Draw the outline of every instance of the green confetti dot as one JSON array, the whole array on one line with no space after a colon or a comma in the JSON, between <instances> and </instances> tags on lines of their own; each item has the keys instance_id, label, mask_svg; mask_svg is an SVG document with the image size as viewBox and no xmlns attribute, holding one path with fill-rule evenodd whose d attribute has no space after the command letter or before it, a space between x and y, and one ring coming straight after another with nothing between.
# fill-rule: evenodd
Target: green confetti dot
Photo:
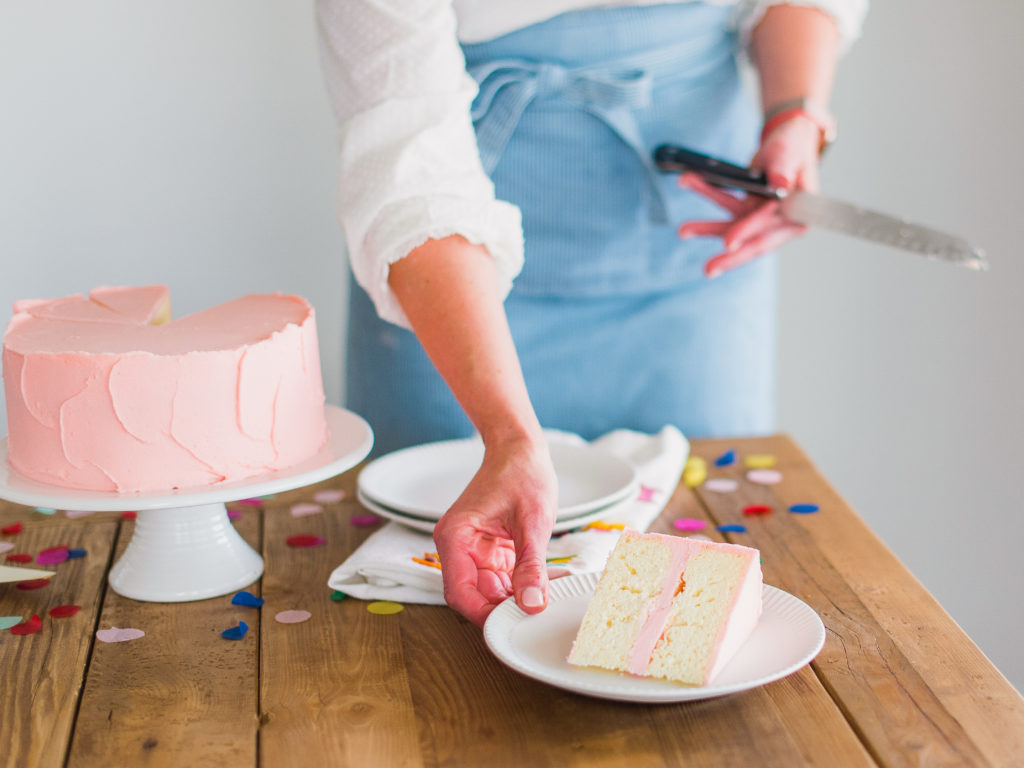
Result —
<instances>
[{"instance_id":1,"label":"green confetti dot","mask_svg":"<svg viewBox=\"0 0 1024 768\"><path fill-rule=\"evenodd\" d=\"M334 590L329 598L333 601L340 601L346 599L347 594L342 592L338 590Z\"/></svg>"}]
</instances>

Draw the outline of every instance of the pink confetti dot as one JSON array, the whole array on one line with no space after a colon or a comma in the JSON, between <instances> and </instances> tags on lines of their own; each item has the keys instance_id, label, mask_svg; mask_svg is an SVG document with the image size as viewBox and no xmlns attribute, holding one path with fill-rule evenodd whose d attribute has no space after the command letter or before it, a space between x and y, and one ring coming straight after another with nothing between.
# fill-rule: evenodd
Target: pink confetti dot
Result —
<instances>
[{"instance_id":1,"label":"pink confetti dot","mask_svg":"<svg viewBox=\"0 0 1024 768\"><path fill-rule=\"evenodd\" d=\"M640 487L637 501L644 502L650 502L654 501L654 494L658 492L658 490L641 484Z\"/></svg>"},{"instance_id":2,"label":"pink confetti dot","mask_svg":"<svg viewBox=\"0 0 1024 768\"><path fill-rule=\"evenodd\" d=\"M245 499L237 500L235 503L248 506L261 506L263 502L258 498L247 498Z\"/></svg>"},{"instance_id":3,"label":"pink confetti dot","mask_svg":"<svg viewBox=\"0 0 1024 768\"><path fill-rule=\"evenodd\" d=\"M138 639L145 636L145 632L139 629L133 628L119 628L113 627L109 629L101 629L96 632L96 636L101 642L110 643L123 642Z\"/></svg>"},{"instance_id":4,"label":"pink confetti dot","mask_svg":"<svg viewBox=\"0 0 1024 768\"><path fill-rule=\"evenodd\" d=\"M360 514L351 516L350 522L353 526L362 527L366 527L375 525L379 523L381 519L377 516L372 514Z\"/></svg>"},{"instance_id":5,"label":"pink confetti dot","mask_svg":"<svg viewBox=\"0 0 1024 768\"><path fill-rule=\"evenodd\" d=\"M287 610L279 612L275 616L275 620L280 623L287 624L293 624L305 622L310 619L312 614L308 611L302 610Z\"/></svg>"},{"instance_id":6,"label":"pink confetti dot","mask_svg":"<svg viewBox=\"0 0 1024 768\"><path fill-rule=\"evenodd\" d=\"M730 493L736 491L738 487L738 482L730 478L714 478L707 480L704 484L704 489L719 493Z\"/></svg>"},{"instance_id":7,"label":"pink confetti dot","mask_svg":"<svg viewBox=\"0 0 1024 768\"><path fill-rule=\"evenodd\" d=\"M228 518L232 520L238 519L242 517L241 511L234 509L228 509L227 514Z\"/></svg>"},{"instance_id":8,"label":"pink confetti dot","mask_svg":"<svg viewBox=\"0 0 1024 768\"><path fill-rule=\"evenodd\" d=\"M319 503L324 504L336 503L345 498L345 491L338 489L339 490L330 489L320 491L314 494L314 500Z\"/></svg>"},{"instance_id":9,"label":"pink confetti dot","mask_svg":"<svg viewBox=\"0 0 1024 768\"><path fill-rule=\"evenodd\" d=\"M73 519L87 516L95 514L95 512L90 510L65 510L65 514L67 518Z\"/></svg>"},{"instance_id":10,"label":"pink confetti dot","mask_svg":"<svg viewBox=\"0 0 1024 768\"><path fill-rule=\"evenodd\" d=\"M62 563L69 559L69 551L66 547L42 551L36 558L36 562L41 565L53 565Z\"/></svg>"},{"instance_id":11,"label":"pink confetti dot","mask_svg":"<svg viewBox=\"0 0 1024 768\"><path fill-rule=\"evenodd\" d=\"M705 521L693 518L681 518L673 522L673 526L680 531L696 531L703 530L707 524Z\"/></svg>"},{"instance_id":12,"label":"pink confetti dot","mask_svg":"<svg viewBox=\"0 0 1024 768\"><path fill-rule=\"evenodd\" d=\"M765 485L771 485L779 483L782 479L782 475L779 471L771 469L756 469L748 472L746 476L749 481L755 483Z\"/></svg>"},{"instance_id":13,"label":"pink confetti dot","mask_svg":"<svg viewBox=\"0 0 1024 768\"><path fill-rule=\"evenodd\" d=\"M323 507L319 504L307 503L299 503L291 506L290 510L292 517L302 517L320 513L324 511Z\"/></svg>"},{"instance_id":14,"label":"pink confetti dot","mask_svg":"<svg viewBox=\"0 0 1024 768\"><path fill-rule=\"evenodd\" d=\"M14 548L14 544L9 542L0 542L0 553L8 552Z\"/></svg>"}]
</instances>

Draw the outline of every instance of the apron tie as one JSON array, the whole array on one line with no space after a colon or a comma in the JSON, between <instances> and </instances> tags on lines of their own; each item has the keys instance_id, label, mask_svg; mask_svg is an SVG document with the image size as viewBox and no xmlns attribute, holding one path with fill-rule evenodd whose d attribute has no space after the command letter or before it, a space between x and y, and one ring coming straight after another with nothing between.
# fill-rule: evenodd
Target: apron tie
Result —
<instances>
[{"instance_id":1,"label":"apron tie","mask_svg":"<svg viewBox=\"0 0 1024 768\"><path fill-rule=\"evenodd\" d=\"M537 98L559 96L600 119L632 150L647 172L651 220L662 225L669 222L667 206L658 183L658 172L644 144L635 111L650 106L653 77L643 69L580 68L571 69L558 64L520 59L504 59L469 68L469 72L478 83L479 91L471 110L482 165L488 174L495 169L525 110Z\"/></svg>"}]
</instances>

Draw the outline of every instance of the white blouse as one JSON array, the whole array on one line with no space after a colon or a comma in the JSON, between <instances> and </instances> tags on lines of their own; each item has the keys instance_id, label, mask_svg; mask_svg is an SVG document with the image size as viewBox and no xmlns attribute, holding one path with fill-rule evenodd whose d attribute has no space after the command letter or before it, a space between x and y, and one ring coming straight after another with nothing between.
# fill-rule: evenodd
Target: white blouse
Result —
<instances>
[{"instance_id":1,"label":"white blouse","mask_svg":"<svg viewBox=\"0 0 1024 768\"><path fill-rule=\"evenodd\" d=\"M387 283L390 265L427 240L457 234L486 247L494 260L501 293L506 295L523 264L523 239L518 207L495 198L493 185L481 167L469 109L478 89L467 72L459 42L481 42L568 11L589 7L657 4L658 0L334 0L316 0L323 67L328 93L339 124L340 156L340 220L346 235L351 266L358 283L368 292L382 318L407 328L409 323ZM868 0L711 0L717 4L737 6L732 18L742 46L769 6L784 3L819 7L835 20L845 48L859 35Z\"/></svg>"}]
</instances>

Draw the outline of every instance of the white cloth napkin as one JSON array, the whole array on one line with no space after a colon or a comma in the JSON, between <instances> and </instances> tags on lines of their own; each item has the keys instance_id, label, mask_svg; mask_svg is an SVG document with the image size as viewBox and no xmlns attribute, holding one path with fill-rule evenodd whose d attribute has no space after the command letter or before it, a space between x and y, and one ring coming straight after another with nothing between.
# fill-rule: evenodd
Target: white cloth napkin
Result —
<instances>
[{"instance_id":1,"label":"white cloth napkin","mask_svg":"<svg viewBox=\"0 0 1024 768\"><path fill-rule=\"evenodd\" d=\"M600 520L601 526L554 535L548 549L548 559L572 556L567 562L550 563L551 569L579 573L601 571L622 530L616 524L643 532L657 518L678 483L689 451L689 443L675 426L668 425L654 435L628 430L616 430L596 439L593 444L630 462L636 467L640 486L636 496L614 506ZM441 570L416 560L429 560L436 549L431 534L410 529L396 522L390 522L374 533L343 563L332 572L328 584L331 588L364 600L385 600L403 603L444 604ZM583 442L578 436L562 433L549 433L549 439Z\"/></svg>"}]
</instances>

